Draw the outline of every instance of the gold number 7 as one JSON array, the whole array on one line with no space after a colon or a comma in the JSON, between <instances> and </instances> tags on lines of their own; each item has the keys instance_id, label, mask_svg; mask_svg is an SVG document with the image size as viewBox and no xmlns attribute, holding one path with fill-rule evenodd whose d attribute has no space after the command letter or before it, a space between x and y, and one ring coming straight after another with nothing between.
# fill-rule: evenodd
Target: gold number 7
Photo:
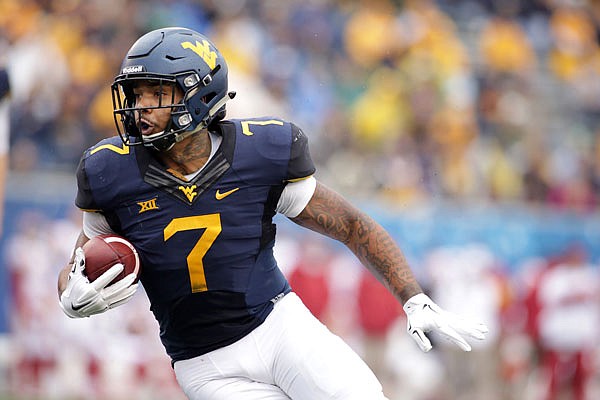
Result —
<instances>
[{"instance_id":1,"label":"gold number 7","mask_svg":"<svg viewBox=\"0 0 600 400\"><path fill-rule=\"evenodd\" d=\"M164 230L164 240L166 241L178 232L190 230L204 229L198 241L187 256L187 264L190 278L192 293L207 291L207 286L203 262L203 258L218 236L222 229L221 225L220 214L216 213L214 214L176 218L169 223Z\"/></svg>"}]
</instances>

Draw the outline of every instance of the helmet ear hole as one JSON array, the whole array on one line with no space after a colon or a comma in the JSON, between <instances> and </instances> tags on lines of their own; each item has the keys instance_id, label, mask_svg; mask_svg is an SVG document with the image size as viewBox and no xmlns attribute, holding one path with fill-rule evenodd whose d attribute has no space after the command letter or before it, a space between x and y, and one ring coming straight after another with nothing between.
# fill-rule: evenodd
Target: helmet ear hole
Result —
<instances>
[{"instance_id":1,"label":"helmet ear hole","mask_svg":"<svg viewBox=\"0 0 600 400\"><path fill-rule=\"evenodd\" d=\"M214 99L216 97L216 93L212 92L202 97L202 102L204 102L206 104L210 103L212 99Z\"/></svg>"}]
</instances>

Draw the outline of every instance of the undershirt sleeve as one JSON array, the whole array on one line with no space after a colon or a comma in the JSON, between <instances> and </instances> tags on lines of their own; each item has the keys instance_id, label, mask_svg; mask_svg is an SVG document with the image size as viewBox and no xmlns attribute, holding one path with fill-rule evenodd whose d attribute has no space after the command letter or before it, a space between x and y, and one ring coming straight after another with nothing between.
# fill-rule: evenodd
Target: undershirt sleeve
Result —
<instances>
[{"instance_id":1,"label":"undershirt sleeve","mask_svg":"<svg viewBox=\"0 0 600 400\"><path fill-rule=\"evenodd\" d=\"M114 234L113 230L109 226L108 222L103 214L98 212L91 212L83 211L83 231L85 235L89 238L99 235L104 234Z\"/></svg>"},{"instance_id":2,"label":"undershirt sleeve","mask_svg":"<svg viewBox=\"0 0 600 400\"><path fill-rule=\"evenodd\" d=\"M289 218L294 218L302 212L312 197L316 188L316 179L312 176L308 177L308 178L288 183L283 190L279 199L276 209L277 212L283 214Z\"/></svg>"}]
</instances>

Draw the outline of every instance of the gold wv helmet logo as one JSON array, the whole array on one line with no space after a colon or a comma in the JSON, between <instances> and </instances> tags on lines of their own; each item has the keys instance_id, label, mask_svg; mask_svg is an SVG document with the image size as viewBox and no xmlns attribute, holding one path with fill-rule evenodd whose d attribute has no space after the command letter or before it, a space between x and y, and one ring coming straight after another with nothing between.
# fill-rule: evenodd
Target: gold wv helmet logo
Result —
<instances>
[{"instance_id":1,"label":"gold wv helmet logo","mask_svg":"<svg viewBox=\"0 0 600 400\"><path fill-rule=\"evenodd\" d=\"M215 51L211 50L210 43L206 40L202 40L201 44L198 40L194 44L190 42L182 42L181 44L182 48L191 50L195 53L212 69L214 69L216 65L217 55Z\"/></svg>"},{"instance_id":2,"label":"gold wv helmet logo","mask_svg":"<svg viewBox=\"0 0 600 400\"><path fill-rule=\"evenodd\" d=\"M198 193L195 191L197 187L196 185L193 185L189 186L179 186L178 189L182 191L187 198L190 203L192 202L194 198Z\"/></svg>"}]
</instances>

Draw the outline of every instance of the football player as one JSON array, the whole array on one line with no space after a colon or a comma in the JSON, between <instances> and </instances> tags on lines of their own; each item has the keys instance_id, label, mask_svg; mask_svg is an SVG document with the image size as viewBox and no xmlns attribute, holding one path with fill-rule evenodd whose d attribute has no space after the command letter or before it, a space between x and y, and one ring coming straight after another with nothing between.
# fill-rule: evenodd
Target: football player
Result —
<instances>
[{"instance_id":1,"label":"football player","mask_svg":"<svg viewBox=\"0 0 600 400\"><path fill-rule=\"evenodd\" d=\"M141 280L160 328L160 338L172 362L179 385L190 399L385 399L382 388L374 374L352 349L317 320L293 292L273 256L276 228L272 220L280 212L296 223L344 243L401 302L408 317L408 331L424 352L432 348L425 332L437 331L466 351L471 349L464 336L483 340L486 326L462 319L441 309L422 291L398 246L380 225L314 178L315 169L309 153L307 136L295 124L275 118L225 120L225 103L236 95L228 90L227 64L215 46L203 35L185 28L167 28L149 32L136 41L127 54L112 87L115 121L119 135L102 141L85 152L77 170L78 191L75 204L84 211L83 226L72 261L61 271L58 283L60 306L69 317L78 318L100 313L126 302L136 292L135 276L129 276L115 285L106 286L123 268L117 264L91 284L84 275L85 257L81 247L92 236L114 232L129 239L138 250L143 268Z\"/></svg>"}]
</instances>

